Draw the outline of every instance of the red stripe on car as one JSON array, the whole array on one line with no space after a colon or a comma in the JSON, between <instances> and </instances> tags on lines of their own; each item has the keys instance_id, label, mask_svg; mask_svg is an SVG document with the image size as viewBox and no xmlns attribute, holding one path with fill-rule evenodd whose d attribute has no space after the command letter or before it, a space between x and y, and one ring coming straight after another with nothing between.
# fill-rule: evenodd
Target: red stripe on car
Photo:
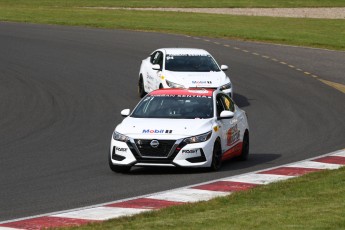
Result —
<instances>
[{"instance_id":1,"label":"red stripe on car","mask_svg":"<svg viewBox=\"0 0 345 230\"><path fill-rule=\"evenodd\" d=\"M237 156L241 155L242 149L242 147L243 143L241 142L237 144L225 152L222 157L222 160L227 160L236 156Z\"/></svg>"}]
</instances>

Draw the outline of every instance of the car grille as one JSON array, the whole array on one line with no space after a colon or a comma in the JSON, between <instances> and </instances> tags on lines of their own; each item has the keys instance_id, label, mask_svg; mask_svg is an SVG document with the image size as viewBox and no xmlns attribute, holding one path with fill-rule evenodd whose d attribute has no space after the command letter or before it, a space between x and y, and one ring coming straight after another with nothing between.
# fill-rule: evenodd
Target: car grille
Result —
<instances>
[{"instance_id":1,"label":"car grille","mask_svg":"<svg viewBox=\"0 0 345 230\"><path fill-rule=\"evenodd\" d=\"M150 145L152 144L150 144L152 140L140 139L134 139L135 143L139 151L141 156L146 157L168 157L169 154L176 141L174 140L158 140L159 144L158 147L155 148Z\"/></svg>"}]
</instances>

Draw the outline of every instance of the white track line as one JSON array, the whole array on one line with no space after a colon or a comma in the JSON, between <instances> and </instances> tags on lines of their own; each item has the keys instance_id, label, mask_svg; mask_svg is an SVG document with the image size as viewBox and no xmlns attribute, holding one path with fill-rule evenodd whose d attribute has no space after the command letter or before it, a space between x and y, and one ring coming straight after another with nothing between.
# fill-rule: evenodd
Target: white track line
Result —
<instances>
[{"instance_id":1,"label":"white track line","mask_svg":"<svg viewBox=\"0 0 345 230\"><path fill-rule=\"evenodd\" d=\"M229 195L230 193L226 192L222 192L203 190L187 188L183 188L185 189L179 189L166 192L146 197L149 198L163 200L173 201L178 202L191 202L206 201L212 199L216 197Z\"/></svg>"},{"instance_id":2,"label":"white track line","mask_svg":"<svg viewBox=\"0 0 345 230\"><path fill-rule=\"evenodd\" d=\"M84 219L89 220L98 220L98 221L121 217L124 216L129 216L151 210L145 209L124 208L110 207L95 207L97 208L93 208L76 211L63 213L61 214L53 215L53 217L68 218Z\"/></svg>"}]
</instances>

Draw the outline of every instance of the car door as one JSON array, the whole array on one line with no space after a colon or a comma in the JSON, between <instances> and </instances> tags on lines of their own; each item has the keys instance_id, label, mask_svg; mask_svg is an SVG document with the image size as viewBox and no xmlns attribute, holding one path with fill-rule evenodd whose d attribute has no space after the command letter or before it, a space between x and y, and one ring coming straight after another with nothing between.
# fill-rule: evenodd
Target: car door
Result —
<instances>
[{"instance_id":1,"label":"car door","mask_svg":"<svg viewBox=\"0 0 345 230\"><path fill-rule=\"evenodd\" d=\"M150 57L150 68L148 69L147 78L149 90L150 92L156 89L158 89L161 81L160 76L161 78L161 73L163 65L163 53L160 51L155 51ZM159 64L160 66L160 70L156 70L152 68L154 64Z\"/></svg>"},{"instance_id":2,"label":"car door","mask_svg":"<svg viewBox=\"0 0 345 230\"><path fill-rule=\"evenodd\" d=\"M235 105L231 98L225 94L221 93L222 94L218 94L216 102L217 110L217 116L219 117L221 112L225 110L229 111L234 112L234 117L232 118L219 119L218 122L219 127L221 132L221 140L222 150L225 155L228 154L232 154L231 150L240 140L240 131L238 126L238 122L239 112L235 109Z\"/></svg>"}]
</instances>

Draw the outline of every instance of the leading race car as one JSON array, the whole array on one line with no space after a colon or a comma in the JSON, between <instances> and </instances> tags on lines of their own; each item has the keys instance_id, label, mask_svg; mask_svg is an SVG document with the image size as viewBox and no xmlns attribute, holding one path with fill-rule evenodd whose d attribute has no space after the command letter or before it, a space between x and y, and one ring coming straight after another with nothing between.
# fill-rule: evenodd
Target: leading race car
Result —
<instances>
[{"instance_id":1,"label":"leading race car","mask_svg":"<svg viewBox=\"0 0 345 230\"><path fill-rule=\"evenodd\" d=\"M160 88L188 88L192 87L213 88L220 88L231 97L233 92L232 85L229 77L224 73L228 68L228 66L224 65L219 66L213 57L206 51L201 49L181 48L163 48L156 50L148 57L142 61L140 68L138 86L138 93L141 98L147 93Z\"/></svg>"},{"instance_id":2,"label":"leading race car","mask_svg":"<svg viewBox=\"0 0 345 230\"><path fill-rule=\"evenodd\" d=\"M184 167L207 167L212 170L217 170L221 167L222 161L236 156L242 160L246 160L249 153L249 131L246 113L238 107L228 95L217 89L204 89L194 88L192 89L162 89L151 92L142 99L131 113L129 109L122 110L121 115L127 117L115 129L112 136L110 150L108 157L110 168L116 172L125 172L130 170L132 166L161 166Z\"/></svg>"}]
</instances>

